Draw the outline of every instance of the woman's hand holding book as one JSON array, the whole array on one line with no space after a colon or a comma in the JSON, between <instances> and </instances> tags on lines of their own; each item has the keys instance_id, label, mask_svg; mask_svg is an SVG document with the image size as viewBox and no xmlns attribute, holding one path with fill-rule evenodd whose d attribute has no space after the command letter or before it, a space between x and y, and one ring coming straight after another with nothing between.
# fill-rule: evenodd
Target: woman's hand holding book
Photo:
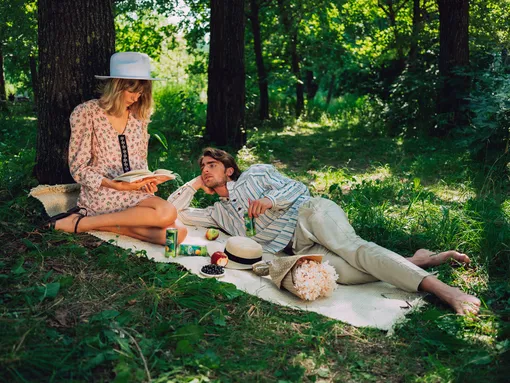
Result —
<instances>
[{"instance_id":1,"label":"woman's hand holding book","mask_svg":"<svg viewBox=\"0 0 510 383\"><path fill-rule=\"evenodd\" d=\"M146 178L139 181L132 182L116 181L111 180L106 178L103 179L101 186L108 187L118 191L141 191L139 190L146 191L152 194L152 190L157 191L157 185L158 183L155 177L149 177L151 178ZM154 185L147 188L146 186L150 184Z\"/></svg>"}]
</instances>

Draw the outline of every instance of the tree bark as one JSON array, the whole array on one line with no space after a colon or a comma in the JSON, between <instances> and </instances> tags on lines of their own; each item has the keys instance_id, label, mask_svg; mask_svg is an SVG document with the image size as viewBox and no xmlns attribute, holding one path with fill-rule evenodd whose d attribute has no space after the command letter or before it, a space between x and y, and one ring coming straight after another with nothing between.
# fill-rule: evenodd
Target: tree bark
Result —
<instances>
[{"instance_id":1,"label":"tree bark","mask_svg":"<svg viewBox=\"0 0 510 383\"><path fill-rule=\"evenodd\" d=\"M265 120L269 118L269 104L268 87L267 72L265 67L262 53L261 32L259 14L260 9L259 0L250 0L250 12L249 17L254 39L254 50L258 76L259 94L259 120Z\"/></svg>"},{"instance_id":2,"label":"tree bark","mask_svg":"<svg viewBox=\"0 0 510 383\"><path fill-rule=\"evenodd\" d=\"M37 65L36 58L32 55L30 55L29 59L29 63L31 76L31 80L33 91L34 97L34 101L35 105L37 105L38 97L38 82L37 69Z\"/></svg>"},{"instance_id":3,"label":"tree bark","mask_svg":"<svg viewBox=\"0 0 510 383\"><path fill-rule=\"evenodd\" d=\"M296 106L295 111L296 117L300 116L304 108L304 87L300 72L300 60L297 49L298 37L297 25L293 25L290 12L286 3L285 5L285 0L278 0L281 20L289 39L288 44L288 48L291 58L291 70L296 80L295 86L296 92Z\"/></svg>"},{"instance_id":4,"label":"tree bark","mask_svg":"<svg viewBox=\"0 0 510 383\"><path fill-rule=\"evenodd\" d=\"M449 134L451 130L457 126L466 124L468 117L466 109L467 105L466 97L469 90L469 77L455 72L469 65L468 27L469 23L469 0L438 0L440 25L440 49L439 62L440 86L437 107L441 122L432 134L442 136Z\"/></svg>"},{"instance_id":5,"label":"tree bark","mask_svg":"<svg viewBox=\"0 0 510 383\"><path fill-rule=\"evenodd\" d=\"M319 87L317 83L315 82L314 77L313 71L307 69L306 74L306 80L307 100L309 101L313 100L317 92Z\"/></svg>"},{"instance_id":6,"label":"tree bark","mask_svg":"<svg viewBox=\"0 0 510 383\"><path fill-rule=\"evenodd\" d=\"M398 58L398 61L404 62L404 53L399 32L398 31L396 17L398 13L406 4L408 0L397 1L389 0L384 1L378 0L378 6L384 11L387 16L393 31Z\"/></svg>"},{"instance_id":7,"label":"tree bark","mask_svg":"<svg viewBox=\"0 0 510 383\"><path fill-rule=\"evenodd\" d=\"M69 172L68 161L68 147L70 132L69 116L77 105L92 98L97 84L93 75L109 73L109 58L114 51L115 37L113 7L112 0L39 0L38 8L39 74L39 82L37 87L38 99L37 105L38 119L37 151L34 172L40 184L54 184L74 182Z\"/></svg>"},{"instance_id":8,"label":"tree bark","mask_svg":"<svg viewBox=\"0 0 510 383\"><path fill-rule=\"evenodd\" d=\"M329 86L328 91L326 103L327 106L329 106L333 95L334 87L336 78L335 75L332 75Z\"/></svg>"},{"instance_id":9,"label":"tree bark","mask_svg":"<svg viewBox=\"0 0 510 383\"><path fill-rule=\"evenodd\" d=\"M300 68L300 61L297 49L298 34L296 29L290 39L291 63L292 72L296 78L296 117L300 116L304 108L304 87L303 83L301 79Z\"/></svg>"},{"instance_id":10,"label":"tree bark","mask_svg":"<svg viewBox=\"0 0 510 383\"><path fill-rule=\"evenodd\" d=\"M219 146L239 149L246 143L245 122L245 87L244 36L245 21L244 0L210 0L211 9L210 30L210 46L208 72L208 97L206 127L206 138Z\"/></svg>"},{"instance_id":11,"label":"tree bark","mask_svg":"<svg viewBox=\"0 0 510 383\"><path fill-rule=\"evenodd\" d=\"M2 43L0 41L0 102L2 102L2 105L6 100L6 86L4 72L4 56L2 47Z\"/></svg>"},{"instance_id":12,"label":"tree bark","mask_svg":"<svg viewBox=\"0 0 510 383\"><path fill-rule=\"evenodd\" d=\"M409 66L414 69L416 65L418 54L418 42L419 34L422 28L423 22L421 11L420 0L413 0L413 7L412 30L411 43L408 57L409 61Z\"/></svg>"}]
</instances>

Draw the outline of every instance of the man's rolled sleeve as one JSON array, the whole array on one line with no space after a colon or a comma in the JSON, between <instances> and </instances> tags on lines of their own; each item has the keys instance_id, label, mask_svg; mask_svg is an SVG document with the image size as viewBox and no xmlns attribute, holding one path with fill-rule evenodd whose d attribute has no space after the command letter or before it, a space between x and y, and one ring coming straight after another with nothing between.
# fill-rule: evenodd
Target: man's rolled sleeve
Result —
<instances>
[{"instance_id":1,"label":"man's rolled sleeve","mask_svg":"<svg viewBox=\"0 0 510 383\"><path fill-rule=\"evenodd\" d=\"M187 183L178 189L168 197L167 201L173 204L178 211L183 209L189 207L190 204L196 192L196 190L189 184L191 183Z\"/></svg>"},{"instance_id":2,"label":"man's rolled sleeve","mask_svg":"<svg viewBox=\"0 0 510 383\"><path fill-rule=\"evenodd\" d=\"M186 225L206 227L209 226L217 226L216 221L212 218L213 208L209 207L205 209L195 208L190 208L189 206L196 192L196 190L192 187L190 183L187 183L177 190L168 197L167 201L173 204L177 210L179 219Z\"/></svg>"}]
</instances>

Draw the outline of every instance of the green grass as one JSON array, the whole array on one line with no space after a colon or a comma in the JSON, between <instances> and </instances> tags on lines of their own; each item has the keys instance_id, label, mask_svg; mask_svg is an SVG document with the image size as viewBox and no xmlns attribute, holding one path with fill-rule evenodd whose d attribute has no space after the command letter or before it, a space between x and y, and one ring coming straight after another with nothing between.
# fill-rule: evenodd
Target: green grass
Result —
<instances>
[{"instance_id":1,"label":"green grass","mask_svg":"<svg viewBox=\"0 0 510 383\"><path fill-rule=\"evenodd\" d=\"M30 175L35 156L36 121L28 108L0 117L0 301L0 375L8 382L83 382L96 381L137 382L150 379L156 382L499 382L507 381L510 371L510 276L508 180L493 172L490 176L464 152L452 151L450 143L428 138L388 138L376 132L381 131L365 112L371 106L353 102L335 104L334 114L315 116L317 122L295 122L282 118L266 123L250 134L248 146L237 154L243 167L259 162L271 162L283 172L309 184L313 193L336 200L345 210L360 235L408 256L420 246L434 250L456 248L469 253L474 263L468 267L437 267L440 278L482 298L483 309L479 317L458 317L434 299L420 311L410 314L391 337L378 330L360 329L317 315L267 303L237 290L233 285L202 279L173 264L158 264L88 236L39 231L41 204L25 195L36 182ZM182 178L163 187L159 194L165 196L198 172L194 159L199 150L204 107L190 94L167 89L167 94L160 97L153 128L167 138L168 150L152 138L150 163L156 167L168 167L180 174ZM195 204L202 205L211 200L202 194ZM192 105L183 109L183 98Z\"/></svg>"}]
</instances>

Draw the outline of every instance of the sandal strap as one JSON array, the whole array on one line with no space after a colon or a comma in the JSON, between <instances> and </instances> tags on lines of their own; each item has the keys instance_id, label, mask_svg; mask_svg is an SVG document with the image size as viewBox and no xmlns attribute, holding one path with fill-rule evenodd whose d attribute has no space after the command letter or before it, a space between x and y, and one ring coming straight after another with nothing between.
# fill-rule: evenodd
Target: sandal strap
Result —
<instances>
[{"instance_id":1,"label":"sandal strap","mask_svg":"<svg viewBox=\"0 0 510 383\"><path fill-rule=\"evenodd\" d=\"M54 222L61 219L65 218L75 213L77 213L83 210L86 212L86 209L78 206L75 206L65 212L60 213L50 217L47 221L48 222L51 224L51 222Z\"/></svg>"},{"instance_id":2,"label":"sandal strap","mask_svg":"<svg viewBox=\"0 0 510 383\"><path fill-rule=\"evenodd\" d=\"M75 213L79 215L78 219L77 219L75 224L74 233L78 233L77 231L79 223L81 220L82 219L87 215L85 214L79 213Z\"/></svg>"},{"instance_id":3,"label":"sandal strap","mask_svg":"<svg viewBox=\"0 0 510 383\"><path fill-rule=\"evenodd\" d=\"M83 216L87 216L88 214L88 213L87 209L83 207L79 207L77 211L76 212L83 215Z\"/></svg>"}]
</instances>

